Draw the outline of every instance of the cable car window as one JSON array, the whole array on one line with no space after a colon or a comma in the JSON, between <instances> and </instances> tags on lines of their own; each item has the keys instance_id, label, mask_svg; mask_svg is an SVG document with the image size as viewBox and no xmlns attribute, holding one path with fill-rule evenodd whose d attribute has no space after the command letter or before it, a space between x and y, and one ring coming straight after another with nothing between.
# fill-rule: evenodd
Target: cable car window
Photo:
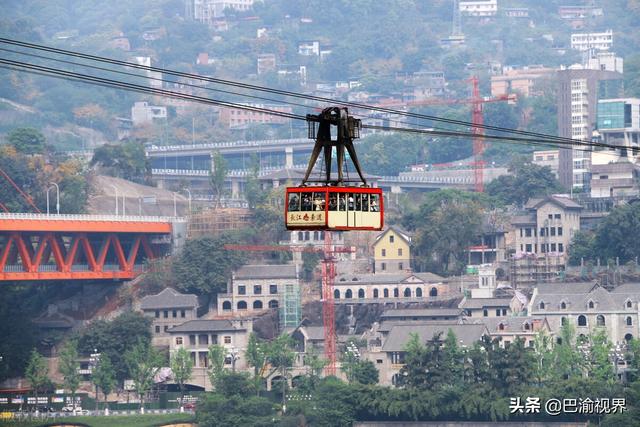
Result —
<instances>
[{"instance_id":1,"label":"cable car window","mask_svg":"<svg viewBox=\"0 0 640 427\"><path fill-rule=\"evenodd\" d=\"M324 211L325 209L325 193L313 193L313 210L316 211Z\"/></svg>"},{"instance_id":2,"label":"cable car window","mask_svg":"<svg viewBox=\"0 0 640 427\"><path fill-rule=\"evenodd\" d=\"M373 212L378 212L379 208L379 205L378 200L379 196L376 194L371 194L370 197L370 211Z\"/></svg>"},{"instance_id":3,"label":"cable car window","mask_svg":"<svg viewBox=\"0 0 640 427\"><path fill-rule=\"evenodd\" d=\"M298 193L289 193L288 210L291 211L299 211L300 209L300 194Z\"/></svg>"},{"instance_id":4,"label":"cable car window","mask_svg":"<svg viewBox=\"0 0 640 427\"><path fill-rule=\"evenodd\" d=\"M343 193L339 194L338 193L338 198L339 210L341 211L345 211L346 209L346 199L347 195Z\"/></svg>"},{"instance_id":5,"label":"cable car window","mask_svg":"<svg viewBox=\"0 0 640 427\"><path fill-rule=\"evenodd\" d=\"M301 211L311 211L313 206L312 203L312 197L311 193L302 193L302 201L301 205L302 207Z\"/></svg>"},{"instance_id":6,"label":"cable car window","mask_svg":"<svg viewBox=\"0 0 640 427\"><path fill-rule=\"evenodd\" d=\"M353 211L354 209L354 195L353 193L349 193L348 202L348 209L349 211Z\"/></svg>"},{"instance_id":7,"label":"cable car window","mask_svg":"<svg viewBox=\"0 0 640 427\"><path fill-rule=\"evenodd\" d=\"M355 195L355 209L356 211L360 211L361 209L361 194L357 193Z\"/></svg>"},{"instance_id":8,"label":"cable car window","mask_svg":"<svg viewBox=\"0 0 640 427\"><path fill-rule=\"evenodd\" d=\"M337 211L338 209L338 196L336 193L333 193L329 194L329 210L332 211Z\"/></svg>"},{"instance_id":9,"label":"cable car window","mask_svg":"<svg viewBox=\"0 0 640 427\"><path fill-rule=\"evenodd\" d=\"M368 212L369 210L369 198L367 194L362 194L362 211L364 212Z\"/></svg>"}]
</instances>

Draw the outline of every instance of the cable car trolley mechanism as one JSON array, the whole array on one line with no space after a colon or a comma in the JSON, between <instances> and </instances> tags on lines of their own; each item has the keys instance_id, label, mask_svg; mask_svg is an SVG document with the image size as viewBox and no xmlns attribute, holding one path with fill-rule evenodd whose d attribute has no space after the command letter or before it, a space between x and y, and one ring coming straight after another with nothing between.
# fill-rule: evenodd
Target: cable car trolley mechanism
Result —
<instances>
[{"instance_id":1,"label":"cable car trolley mechanism","mask_svg":"<svg viewBox=\"0 0 640 427\"><path fill-rule=\"evenodd\" d=\"M382 190L368 186L354 148L353 140L359 137L361 121L348 115L347 108L329 107L317 115L308 114L307 119L309 130L309 138L316 140L301 186L286 188L285 213L285 222L288 230L381 230L383 226L383 203ZM359 179L352 180L345 176L345 149L357 172ZM320 165L320 178L315 180L309 179L321 153L324 161ZM332 175L334 146L337 175ZM332 129L335 136L332 140Z\"/></svg>"}]
</instances>

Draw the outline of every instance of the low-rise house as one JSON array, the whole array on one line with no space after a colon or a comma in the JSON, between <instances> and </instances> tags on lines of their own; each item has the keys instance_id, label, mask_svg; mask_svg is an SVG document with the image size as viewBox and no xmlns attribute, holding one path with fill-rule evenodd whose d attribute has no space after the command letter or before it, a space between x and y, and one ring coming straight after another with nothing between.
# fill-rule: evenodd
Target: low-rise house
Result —
<instances>
[{"instance_id":1,"label":"low-rise house","mask_svg":"<svg viewBox=\"0 0 640 427\"><path fill-rule=\"evenodd\" d=\"M459 308L420 308L418 309L389 309L384 311L381 316L381 322L392 321L456 321L461 318L463 311Z\"/></svg>"},{"instance_id":2,"label":"low-rise house","mask_svg":"<svg viewBox=\"0 0 640 427\"><path fill-rule=\"evenodd\" d=\"M432 273L400 273L396 274L345 274L337 277L334 282L334 300L367 300L367 301L391 299L405 300L409 299L418 300L440 297L444 297L450 294L448 284L443 283L444 278Z\"/></svg>"},{"instance_id":3,"label":"low-rise house","mask_svg":"<svg viewBox=\"0 0 640 427\"><path fill-rule=\"evenodd\" d=\"M568 283L542 284L535 288L527 311L533 316L538 317L542 316L546 317L553 333L557 334L563 324L567 323L575 327L576 334L586 336L598 329L604 329L612 343L621 343L640 336L639 322L640 318L640 283L628 283L617 287L610 291L595 283L587 282L585 283Z\"/></svg>"},{"instance_id":4,"label":"low-rise house","mask_svg":"<svg viewBox=\"0 0 640 427\"><path fill-rule=\"evenodd\" d=\"M144 315L152 319L152 345L160 347L168 347L170 337L168 330L173 327L197 318L198 299L196 295L192 294L183 294L171 288L167 288L157 294L147 296L141 299L140 304L140 309Z\"/></svg>"},{"instance_id":5,"label":"low-rise house","mask_svg":"<svg viewBox=\"0 0 640 427\"><path fill-rule=\"evenodd\" d=\"M217 310L219 315L246 315L247 313L260 312L266 309L276 309L282 306L285 293L287 287L299 289L300 283L295 265L248 265L242 267L233 273L225 294L218 294L217 303Z\"/></svg>"},{"instance_id":6,"label":"low-rise house","mask_svg":"<svg viewBox=\"0 0 640 427\"><path fill-rule=\"evenodd\" d=\"M505 317L522 311L522 301L515 296L507 296L509 297L489 298L468 298L466 297L460 302L459 307L464 310L466 316L473 318Z\"/></svg>"},{"instance_id":7,"label":"low-rise house","mask_svg":"<svg viewBox=\"0 0 640 427\"><path fill-rule=\"evenodd\" d=\"M390 226L377 236L373 244L374 260L374 273L386 273L405 272L411 270L410 262L411 258L411 235L407 232L396 226Z\"/></svg>"},{"instance_id":8,"label":"low-rise house","mask_svg":"<svg viewBox=\"0 0 640 427\"><path fill-rule=\"evenodd\" d=\"M499 317L485 318L476 321L485 325L490 338L500 340L500 345L504 347L518 339L523 339L525 347L534 347L536 337L541 332L548 336L552 336L552 332L548 322L545 317L534 317L512 316L510 317Z\"/></svg>"},{"instance_id":9,"label":"low-rise house","mask_svg":"<svg viewBox=\"0 0 640 427\"><path fill-rule=\"evenodd\" d=\"M170 353L176 352L180 348L184 348L189 351L193 365L193 373L189 384L208 390L212 388L207 372L209 365L209 347L214 344L224 347L227 352L224 364L227 369L244 370L248 368L245 353L247 347L249 334L253 331L251 320L242 319L235 320L223 319L215 320L192 320L169 329L170 341Z\"/></svg>"},{"instance_id":10,"label":"low-rise house","mask_svg":"<svg viewBox=\"0 0 640 427\"><path fill-rule=\"evenodd\" d=\"M440 340L444 340L450 329L455 334L460 346L470 346L488 333L485 325L481 324L435 323L426 323L415 322L406 324L400 323L393 325L388 333L384 335L380 346L370 346L364 356L375 364L379 371L379 381L381 385L397 385L399 373L405 362L406 346L410 339L412 334L417 333L421 343L425 343L440 334Z\"/></svg>"}]
</instances>

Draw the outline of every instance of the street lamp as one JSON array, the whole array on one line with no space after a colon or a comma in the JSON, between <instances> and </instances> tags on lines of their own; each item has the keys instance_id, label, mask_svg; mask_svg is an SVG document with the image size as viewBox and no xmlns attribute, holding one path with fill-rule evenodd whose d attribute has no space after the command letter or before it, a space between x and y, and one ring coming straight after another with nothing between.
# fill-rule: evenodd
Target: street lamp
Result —
<instances>
[{"instance_id":1,"label":"street lamp","mask_svg":"<svg viewBox=\"0 0 640 427\"><path fill-rule=\"evenodd\" d=\"M116 186L112 184L109 185L115 190L115 214L117 217L118 213L118 190Z\"/></svg>"},{"instance_id":2,"label":"street lamp","mask_svg":"<svg viewBox=\"0 0 640 427\"><path fill-rule=\"evenodd\" d=\"M54 182L50 182L50 185L55 186L56 190L56 210L57 214L60 214L60 205L59 192L59 188L58 184ZM49 187L47 190L46 194L47 208L47 214L48 216L50 212L49 209L49 190L54 187Z\"/></svg>"}]
</instances>

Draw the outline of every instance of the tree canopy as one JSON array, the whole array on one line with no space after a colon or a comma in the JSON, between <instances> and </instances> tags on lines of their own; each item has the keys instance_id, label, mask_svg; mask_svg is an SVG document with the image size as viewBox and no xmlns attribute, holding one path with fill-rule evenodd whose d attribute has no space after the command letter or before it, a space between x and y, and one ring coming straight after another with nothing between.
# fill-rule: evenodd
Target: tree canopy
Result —
<instances>
[{"instance_id":1,"label":"tree canopy","mask_svg":"<svg viewBox=\"0 0 640 427\"><path fill-rule=\"evenodd\" d=\"M515 204L521 206L525 204L528 199L541 196L562 192L563 189L559 182L554 176L550 168L546 166L542 167L537 165L523 162L514 162L510 168L513 175L503 175L492 181L486 187L486 193L496 198L501 202L505 204Z\"/></svg>"}]
</instances>

